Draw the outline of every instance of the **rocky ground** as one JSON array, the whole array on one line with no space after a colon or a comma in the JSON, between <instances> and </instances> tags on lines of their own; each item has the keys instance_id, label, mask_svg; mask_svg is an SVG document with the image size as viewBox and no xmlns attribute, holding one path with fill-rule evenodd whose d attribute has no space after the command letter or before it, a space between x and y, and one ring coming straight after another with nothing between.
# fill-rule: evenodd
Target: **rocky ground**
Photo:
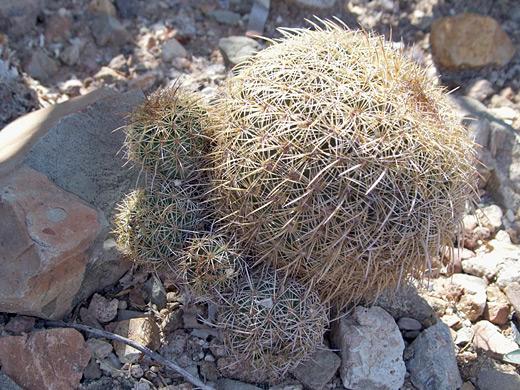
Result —
<instances>
[{"instance_id":1,"label":"rocky ground","mask_svg":"<svg viewBox=\"0 0 520 390\"><path fill-rule=\"evenodd\" d=\"M400 0L361 0L313 1L324 8L301 5L313 2L272 0L263 34L268 37L280 37L277 27L305 27L305 18L337 16L350 27L372 29L401 45L409 56L427 68L429 76L452 92L453 100L477 142L483 146L480 211L470 212L464 221L464 246L435 262L428 282L398 292L392 299L383 296L375 307L345 317L327 335L326 345L334 349L324 349L309 363L296 369L284 380L270 389L335 389L356 381L354 372L360 372L387 352L386 344L391 336L405 351L394 370L406 370L406 380L401 389L520 389L520 371L517 365L504 361L504 354L520 348L520 248L518 240L518 190L514 174L518 171L517 132L520 126L520 9L516 0ZM262 40L237 41L233 36L245 36L253 0L184 0L168 1L109 0L0 1L0 129L24 113L61 103L104 86L121 93L139 88L146 93L173 82L213 96L239 55L266 47ZM189 304L168 283L138 270L131 270L120 280L76 305L66 321L128 335L212 385L224 389L253 389L251 372L233 372L216 330L200 320L211 322L211 308ZM192 389L192 385L177 373L118 343L84 333L84 343L72 329L54 328L42 319L6 313L0 315L0 337L2 350L0 380L1 389L38 388L40 374L59 377L54 371L36 373L20 368L17 359L43 368L51 355L41 350L52 351L57 339L67 346L63 356L54 356L56 369L68 374L47 388L66 389L78 385L80 389ZM472 33L468 50L482 54L471 63L454 64L431 49L435 45L448 45L431 40L434 20L467 11L494 17L512 43L491 29ZM347 356L352 325L361 330L364 320L376 325L363 330L359 342L365 346L359 360ZM389 385L392 379L382 372L367 388ZM24 347L23 335L35 330L46 330ZM455 42L458 54L467 49L462 42ZM432 367L426 374L418 368ZM4 374L7 370L18 385Z\"/></svg>"}]
</instances>

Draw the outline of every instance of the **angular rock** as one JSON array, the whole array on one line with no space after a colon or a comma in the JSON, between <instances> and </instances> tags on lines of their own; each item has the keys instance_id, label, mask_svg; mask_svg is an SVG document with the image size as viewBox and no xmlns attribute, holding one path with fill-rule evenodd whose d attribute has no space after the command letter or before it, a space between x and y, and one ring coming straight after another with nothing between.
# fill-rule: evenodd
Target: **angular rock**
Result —
<instances>
[{"instance_id":1,"label":"angular rock","mask_svg":"<svg viewBox=\"0 0 520 390\"><path fill-rule=\"evenodd\" d=\"M227 378L225 378L218 381L216 389L219 390L260 390L260 388L252 385L234 380Z\"/></svg>"},{"instance_id":2,"label":"angular rock","mask_svg":"<svg viewBox=\"0 0 520 390\"><path fill-rule=\"evenodd\" d=\"M34 317L22 316L18 315L10 320L5 326L5 331L12 332L15 336L19 336L23 333L29 333L33 329L35 322L36 318Z\"/></svg>"},{"instance_id":3,"label":"angular rock","mask_svg":"<svg viewBox=\"0 0 520 390\"><path fill-rule=\"evenodd\" d=\"M518 390L520 387L520 375L514 372L508 373L501 372L496 370L489 370L484 370L478 373L476 383L479 390Z\"/></svg>"},{"instance_id":4,"label":"angular rock","mask_svg":"<svg viewBox=\"0 0 520 390\"><path fill-rule=\"evenodd\" d=\"M113 349L112 344L106 341L100 339L92 338L86 341L86 344L91 351L94 358L99 359L103 359L111 353Z\"/></svg>"},{"instance_id":5,"label":"angular rock","mask_svg":"<svg viewBox=\"0 0 520 390\"><path fill-rule=\"evenodd\" d=\"M330 381L337 371L341 364L341 360L337 354L330 350L321 350L313 354L313 355L310 359L300 364L294 369L291 372L305 387L314 390L322 390L326 384Z\"/></svg>"},{"instance_id":6,"label":"angular rock","mask_svg":"<svg viewBox=\"0 0 520 390\"><path fill-rule=\"evenodd\" d=\"M495 233L502 225L503 213L501 209L498 205L491 205L481 209L477 209L475 213L478 219L483 226L489 229L491 233Z\"/></svg>"},{"instance_id":7,"label":"angular rock","mask_svg":"<svg viewBox=\"0 0 520 390\"><path fill-rule=\"evenodd\" d=\"M218 22L224 24L235 26L239 24L240 20L240 14L227 10L217 9L209 11L205 14Z\"/></svg>"},{"instance_id":8,"label":"angular rock","mask_svg":"<svg viewBox=\"0 0 520 390\"><path fill-rule=\"evenodd\" d=\"M4 337L0 339L0 362L5 373L26 390L39 390L43 389L56 390L70 390L78 387L83 371L90 359L90 351L85 345L83 337L79 332L73 329L52 329L43 331L35 332L28 335Z\"/></svg>"},{"instance_id":9,"label":"angular rock","mask_svg":"<svg viewBox=\"0 0 520 390\"><path fill-rule=\"evenodd\" d=\"M127 338L154 351L160 346L160 330L152 318L148 317L143 317L120 321L113 332ZM115 340L114 345L115 351L122 363L132 363L137 361L141 357L141 352L130 346Z\"/></svg>"},{"instance_id":10,"label":"angular rock","mask_svg":"<svg viewBox=\"0 0 520 390\"><path fill-rule=\"evenodd\" d=\"M331 340L334 348L338 349L341 359L340 376L345 387L354 390L369 389L390 390L397 390L403 385L406 369L402 356L404 348L404 342L395 321L385 310L380 307L365 308L359 305L352 315L343 317L333 323L331 331Z\"/></svg>"},{"instance_id":11,"label":"angular rock","mask_svg":"<svg viewBox=\"0 0 520 390\"><path fill-rule=\"evenodd\" d=\"M26 70L29 75L34 78L41 81L46 81L57 73L59 68L59 63L55 60L47 55L43 50L37 49L32 55L31 59L27 66Z\"/></svg>"},{"instance_id":12,"label":"angular rock","mask_svg":"<svg viewBox=\"0 0 520 390\"><path fill-rule=\"evenodd\" d=\"M425 330L420 334L408 348L406 353L410 357L407 362L407 368L410 373L410 379L413 385L420 390L456 390L463 384L457 364L453 343L449 327L439 320L436 324Z\"/></svg>"},{"instance_id":13,"label":"angular rock","mask_svg":"<svg viewBox=\"0 0 520 390\"><path fill-rule=\"evenodd\" d=\"M461 274L456 274L452 276L451 281L454 285L462 287L464 292L457 304L457 308L465 314L467 319L471 321L475 321L483 314L487 300L486 290L487 284L485 280L471 275Z\"/></svg>"},{"instance_id":14,"label":"angular rock","mask_svg":"<svg viewBox=\"0 0 520 390\"><path fill-rule=\"evenodd\" d=\"M218 46L220 51L225 61L230 64L231 67L252 57L254 54L262 49L261 45L255 40L251 38L243 36L230 36L232 37L220 38Z\"/></svg>"},{"instance_id":15,"label":"angular rock","mask_svg":"<svg viewBox=\"0 0 520 390\"><path fill-rule=\"evenodd\" d=\"M462 261L462 268L465 273L481 278L484 277L489 281L494 279L497 273L498 267L501 261L501 259L498 254L494 251L466 260Z\"/></svg>"},{"instance_id":16,"label":"angular rock","mask_svg":"<svg viewBox=\"0 0 520 390\"><path fill-rule=\"evenodd\" d=\"M102 16L99 16L94 19L91 24L91 30L96 42L100 46L117 46L122 45L129 41L130 37L128 32L116 17L111 15L106 15Z\"/></svg>"},{"instance_id":17,"label":"angular rock","mask_svg":"<svg viewBox=\"0 0 520 390\"><path fill-rule=\"evenodd\" d=\"M489 97L489 96L493 95L494 91L493 84L489 80L480 78L469 82L466 88L466 95L477 100L482 101Z\"/></svg>"},{"instance_id":18,"label":"angular rock","mask_svg":"<svg viewBox=\"0 0 520 390\"><path fill-rule=\"evenodd\" d=\"M508 339L501 333L497 327L488 321L482 320L477 323L473 328L474 332L474 339L473 344L475 349L480 349L492 356L499 357L516 349L518 349L518 345L513 341Z\"/></svg>"},{"instance_id":19,"label":"angular rock","mask_svg":"<svg viewBox=\"0 0 520 390\"><path fill-rule=\"evenodd\" d=\"M171 38L164 43L162 47L162 55L163 61L167 62L171 62L176 58L184 58L187 56L187 52L185 48L175 38Z\"/></svg>"},{"instance_id":20,"label":"angular rock","mask_svg":"<svg viewBox=\"0 0 520 390\"><path fill-rule=\"evenodd\" d=\"M434 310L424 298L420 296L416 288L411 285L403 285L396 291L385 291L377 300L375 305L382 307L386 311L396 320L402 317L409 317L415 319L421 323L423 327L427 328L437 322L437 316Z\"/></svg>"},{"instance_id":21,"label":"angular rock","mask_svg":"<svg viewBox=\"0 0 520 390\"><path fill-rule=\"evenodd\" d=\"M462 327L457 331L455 340L455 344L462 347L466 345L473 340L474 333L471 327Z\"/></svg>"},{"instance_id":22,"label":"angular rock","mask_svg":"<svg viewBox=\"0 0 520 390\"><path fill-rule=\"evenodd\" d=\"M327 9L331 8L335 5L336 1L337 0L292 0L293 3L307 7L323 9Z\"/></svg>"},{"instance_id":23,"label":"angular rock","mask_svg":"<svg viewBox=\"0 0 520 390\"><path fill-rule=\"evenodd\" d=\"M24 167L32 168L44 174L56 184L67 191L78 196L95 207L103 226L103 233L96 241L96 245L82 256L89 256L82 278L78 282L80 287L72 285L71 291L77 291L72 303L76 303L118 280L131 264L128 260L122 259L113 237L108 233L111 229L107 222L112 220L116 204L137 184L138 172L121 168L125 162L119 153L125 136L122 131L112 131L124 124L124 113L144 99L143 91L135 90L119 95L107 89L101 89L60 104L31 113L14 121L0 132L0 181L5 182L10 175L18 175L17 171ZM11 230L3 231L0 224L0 241L11 242L13 235ZM38 264L29 259L24 272L33 272L30 266ZM28 233L20 233L19 240L25 236L29 237ZM81 272L73 266L69 272ZM0 279L5 275L0 272ZM5 250L0 256L6 255ZM0 218L6 214L0 213Z\"/></svg>"},{"instance_id":24,"label":"angular rock","mask_svg":"<svg viewBox=\"0 0 520 390\"><path fill-rule=\"evenodd\" d=\"M500 289L496 284L492 284L487 287L487 296L488 302L485 309L483 318L497 325L505 325L509 319L510 305L507 297Z\"/></svg>"},{"instance_id":25,"label":"angular rock","mask_svg":"<svg viewBox=\"0 0 520 390\"><path fill-rule=\"evenodd\" d=\"M166 307L167 301L167 293L160 279L154 274L153 274L143 286L143 290L148 294L148 299L152 304L156 306L159 311Z\"/></svg>"},{"instance_id":26,"label":"angular rock","mask_svg":"<svg viewBox=\"0 0 520 390\"><path fill-rule=\"evenodd\" d=\"M5 390L24 390L24 389L16 384L11 378L6 375L1 371L0 372L0 389Z\"/></svg>"},{"instance_id":27,"label":"angular rock","mask_svg":"<svg viewBox=\"0 0 520 390\"><path fill-rule=\"evenodd\" d=\"M61 319L72 310L75 296L80 288L88 260L88 254L94 247L108 225L97 211L79 198L58 187L41 174L30 168L21 168L5 179L0 185L0 241L3 249L0 253L0 310L32 315L46 318Z\"/></svg>"},{"instance_id":28,"label":"angular rock","mask_svg":"<svg viewBox=\"0 0 520 390\"><path fill-rule=\"evenodd\" d=\"M504 288L504 291L509 301L512 305L513 306L515 311L515 315L518 320L520 320L520 283L511 283Z\"/></svg>"},{"instance_id":29,"label":"angular rock","mask_svg":"<svg viewBox=\"0 0 520 390\"><path fill-rule=\"evenodd\" d=\"M0 32L8 35L12 39L20 37L31 30L36 24L38 14L42 6L42 1L38 0L2 0L0 3Z\"/></svg>"},{"instance_id":30,"label":"angular rock","mask_svg":"<svg viewBox=\"0 0 520 390\"><path fill-rule=\"evenodd\" d=\"M488 65L504 66L515 53L515 48L510 39L495 20L489 17L472 13L462 13L454 16L445 17L435 20L431 26L430 40L435 60L444 67L451 68L457 68L462 66L475 67L480 67Z\"/></svg>"},{"instance_id":31,"label":"angular rock","mask_svg":"<svg viewBox=\"0 0 520 390\"><path fill-rule=\"evenodd\" d=\"M99 322L104 323L111 321L117 316L118 306L118 300L115 298L110 301L103 296L96 293L93 296L89 305L88 309L92 314Z\"/></svg>"}]
</instances>

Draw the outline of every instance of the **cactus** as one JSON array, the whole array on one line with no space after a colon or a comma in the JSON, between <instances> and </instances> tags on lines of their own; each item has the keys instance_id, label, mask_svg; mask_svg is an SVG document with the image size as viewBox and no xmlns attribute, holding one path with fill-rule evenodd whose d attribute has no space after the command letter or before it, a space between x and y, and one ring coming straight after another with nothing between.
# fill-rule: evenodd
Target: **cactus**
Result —
<instances>
[{"instance_id":1,"label":"cactus","mask_svg":"<svg viewBox=\"0 0 520 390\"><path fill-rule=\"evenodd\" d=\"M188 294L195 297L199 300L203 300L215 298L219 298L222 294L232 290L245 266L245 262L239 248L235 245L234 241L222 235L209 233L205 235L197 235L187 240L186 247L180 260L180 275L182 279L181 283Z\"/></svg>"},{"instance_id":2,"label":"cactus","mask_svg":"<svg viewBox=\"0 0 520 390\"><path fill-rule=\"evenodd\" d=\"M254 376L270 382L275 382L298 364L307 359L322 345L324 333L328 324L328 312L326 306L322 304L317 294L295 281L288 280L282 281L277 279L276 274L265 270L260 270L250 276L246 274L237 284L233 293L226 295L225 303L219 307L218 317L220 332L234 365L233 370L246 370L254 372Z\"/></svg>"},{"instance_id":3,"label":"cactus","mask_svg":"<svg viewBox=\"0 0 520 390\"><path fill-rule=\"evenodd\" d=\"M409 275L424 275L431 258L451 246L467 204L476 194L474 147L443 91L428 80L424 71L379 37L349 29L329 21L323 21L323 26L314 25L315 29L281 29L284 37L236 68L236 73L225 82L221 97L212 109L214 144L211 154L212 189L208 192L222 221L251 251L258 262L264 262L307 285L315 285L324 301L333 301L341 307L364 300L371 301L387 287L396 287Z\"/></svg>"},{"instance_id":4,"label":"cactus","mask_svg":"<svg viewBox=\"0 0 520 390\"><path fill-rule=\"evenodd\" d=\"M124 144L127 159L153 175L160 174L167 179L188 180L198 171L202 156L205 154L208 142L203 132L206 127L206 109L201 99L193 92L186 91L175 86L157 90L142 104L136 107L129 116L129 123L124 129L126 136Z\"/></svg>"},{"instance_id":5,"label":"cactus","mask_svg":"<svg viewBox=\"0 0 520 390\"><path fill-rule=\"evenodd\" d=\"M119 247L138 264L152 267L169 266L177 270L178 259L187 239L202 229L203 217L203 211L192 198L189 192L157 180L151 189L138 189L127 195L123 201L118 207L118 212L115 216L115 232Z\"/></svg>"}]
</instances>

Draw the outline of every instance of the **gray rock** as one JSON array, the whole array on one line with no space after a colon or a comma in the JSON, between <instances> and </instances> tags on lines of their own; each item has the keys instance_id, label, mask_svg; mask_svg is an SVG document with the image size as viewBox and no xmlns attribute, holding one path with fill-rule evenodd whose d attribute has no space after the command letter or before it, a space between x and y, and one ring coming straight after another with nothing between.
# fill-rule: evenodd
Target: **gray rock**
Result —
<instances>
[{"instance_id":1,"label":"gray rock","mask_svg":"<svg viewBox=\"0 0 520 390\"><path fill-rule=\"evenodd\" d=\"M7 34L12 39L20 37L30 31L35 26L38 14L42 6L42 0L0 0L0 32Z\"/></svg>"},{"instance_id":2,"label":"gray rock","mask_svg":"<svg viewBox=\"0 0 520 390\"><path fill-rule=\"evenodd\" d=\"M293 3L307 7L315 8L324 9L332 8L335 4L337 0L292 0Z\"/></svg>"},{"instance_id":3,"label":"gray rock","mask_svg":"<svg viewBox=\"0 0 520 390\"><path fill-rule=\"evenodd\" d=\"M187 52L185 48L175 39L171 38L164 43L162 47L162 55L163 61L167 62L171 62L177 58L184 58L187 56Z\"/></svg>"},{"instance_id":4,"label":"gray rock","mask_svg":"<svg viewBox=\"0 0 520 390\"><path fill-rule=\"evenodd\" d=\"M99 364L94 360L96 359L91 359L89 363L85 368L83 371L83 378L88 380L92 380L99 379L102 375L102 373Z\"/></svg>"},{"instance_id":5,"label":"gray rock","mask_svg":"<svg viewBox=\"0 0 520 390\"><path fill-rule=\"evenodd\" d=\"M148 298L152 304L156 305L157 309L160 310L166 307L167 301L167 293L160 279L154 274L153 274L143 286L143 290L148 293Z\"/></svg>"},{"instance_id":6,"label":"gray rock","mask_svg":"<svg viewBox=\"0 0 520 390\"><path fill-rule=\"evenodd\" d=\"M218 22L224 24L235 26L239 24L240 20L240 14L227 10L216 9L210 11L205 14Z\"/></svg>"},{"instance_id":7,"label":"gray rock","mask_svg":"<svg viewBox=\"0 0 520 390\"><path fill-rule=\"evenodd\" d=\"M65 47L65 48L60 54L60 58L66 65L71 66L75 65L78 61L80 56L80 47L76 45L69 45Z\"/></svg>"},{"instance_id":8,"label":"gray rock","mask_svg":"<svg viewBox=\"0 0 520 390\"><path fill-rule=\"evenodd\" d=\"M513 372L509 373L505 373L498 371L489 369L481 371L477 376L476 384L479 390L494 390L498 389L503 390L518 390L520 387L520 377L517 373Z\"/></svg>"},{"instance_id":9,"label":"gray rock","mask_svg":"<svg viewBox=\"0 0 520 390\"><path fill-rule=\"evenodd\" d=\"M501 260L495 251L493 251L479 256L462 261L462 268L465 273L479 277L484 277L488 280L493 280L495 277Z\"/></svg>"},{"instance_id":10,"label":"gray rock","mask_svg":"<svg viewBox=\"0 0 520 390\"><path fill-rule=\"evenodd\" d=\"M216 389L219 390L261 390L261 388L245 383L238 381L226 378L224 379L218 380Z\"/></svg>"},{"instance_id":11,"label":"gray rock","mask_svg":"<svg viewBox=\"0 0 520 390\"><path fill-rule=\"evenodd\" d=\"M246 60L253 56L257 52L262 49L261 45L258 42L251 38L243 36L233 36L225 38L221 38L218 45L225 61L234 66L241 62Z\"/></svg>"},{"instance_id":12,"label":"gray rock","mask_svg":"<svg viewBox=\"0 0 520 390\"><path fill-rule=\"evenodd\" d=\"M96 42L100 46L108 46L110 45L117 46L125 44L130 38L127 31L116 17L109 15L103 15L95 18L91 24L91 30Z\"/></svg>"},{"instance_id":13,"label":"gray rock","mask_svg":"<svg viewBox=\"0 0 520 390\"><path fill-rule=\"evenodd\" d=\"M425 330L420 334L408 348L406 354L410 357L407 362L407 368L411 375L410 377L412 384L420 390L455 390L462 386L462 381L457 364L452 338L450 332L449 327L440 321L436 324Z\"/></svg>"},{"instance_id":14,"label":"gray rock","mask_svg":"<svg viewBox=\"0 0 520 390\"><path fill-rule=\"evenodd\" d=\"M457 332L456 338L455 340L455 344L462 347L466 345L473 340L474 333L471 327L461 327Z\"/></svg>"},{"instance_id":15,"label":"gray rock","mask_svg":"<svg viewBox=\"0 0 520 390\"><path fill-rule=\"evenodd\" d=\"M5 390L23 390L23 388L19 386L8 376L2 371L0 371L0 389Z\"/></svg>"},{"instance_id":16,"label":"gray rock","mask_svg":"<svg viewBox=\"0 0 520 390\"><path fill-rule=\"evenodd\" d=\"M385 291L377 300L375 304L381 307L391 314L394 319L398 319L402 317L408 317L413 318L420 322L424 328L431 326L437 322L437 315L433 309L424 298L420 296L416 288L411 285L406 285L400 287L397 291L393 292L389 290Z\"/></svg>"},{"instance_id":17,"label":"gray rock","mask_svg":"<svg viewBox=\"0 0 520 390\"><path fill-rule=\"evenodd\" d=\"M422 329L422 326L420 322L412 318L408 317L402 317L397 322L398 326L401 331L418 331Z\"/></svg>"},{"instance_id":18,"label":"gray rock","mask_svg":"<svg viewBox=\"0 0 520 390\"><path fill-rule=\"evenodd\" d=\"M33 54L29 63L27 67L27 73L32 77L41 81L44 81L50 78L56 74L59 68L59 65L57 61L50 57L41 49L37 49Z\"/></svg>"},{"instance_id":19,"label":"gray rock","mask_svg":"<svg viewBox=\"0 0 520 390\"><path fill-rule=\"evenodd\" d=\"M322 390L326 384L330 381L337 371L341 363L341 360L337 354L330 350L321 350L315 353L314 353L310 360L304 362L298 365L295 369L290 372L307 388L314 390Z\"/></svg>"},{"instance_id":20,"label":"gray rock","mask_svg":"<svg viewBox=\"0 0 520 390\"><path fill-rule=\"evenodd\" d=\"M129 18L135 16L136 16L138 8L138 4L137 0L115 0L115 4L119 15L122 18Z\"/></svg>"},{"instance_id":21,"label":"gray rock","mask_svg":"<svg viewBox=\"0 0 520 390\"><path fill-rule=\"evenodd\" d=\"M402 358L404 347L404 342L394 319L384 310L380 307L374 306L368 309L358 305L352 314L341 318L332 324L331 339L333 347L338 349L342 361L339 372L344 386L349 389L356 390L370 389L385 390L397 390L403 385L406 372L405 364Z\"/></svg>"}]
</instances>

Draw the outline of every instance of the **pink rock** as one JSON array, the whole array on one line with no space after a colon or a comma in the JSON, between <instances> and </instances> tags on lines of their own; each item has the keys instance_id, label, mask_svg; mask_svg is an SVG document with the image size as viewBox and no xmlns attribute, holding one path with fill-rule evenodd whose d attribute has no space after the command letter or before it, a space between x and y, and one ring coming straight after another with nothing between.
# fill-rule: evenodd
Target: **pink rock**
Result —
<instances>
[{"instance_id":1,"label":"pink rock","mask_svg":"<svg viewBox=\"0 0 520 390\"><path fill-rule=\"evenodd\" d=\"M474 333L474 348L478 350L479 349L484 351L491 356L498 356L503 355L519 348L518 346L514 341L510 340L503 335L495 325L485 320L481 320L473 327Z\"/></svg>"},{"instance_id":2,"label":"pink rock","mask_svg":"<svg viewBox=\"0 0 520 390\"><path fill-rule=\"evenodd\" d=\"M457 15L438 19L433 22L431 28L430 40L435 60L444 67L451 68L464 66L475 67L480 67L492 64L502 66L508 62L515 52L515 48L507 35L493 18L472 13L462 13Z\"/></svg>"},{"instance_id":3,"label":"pink rock","mask_svg":"<svg viewBox=\"0 0 520 390\"><path fill-rule=\"evenodd\" d=\"M9 321L5 326L5 330L11 332L15 335L20 335L23 333L29 333L33 329L35 322L35 318L26 316L16 316Z\"/></svg>"},{"instance_id":4,"label":"pink rock","mask_svg":"<svg viewBox=\"0 0 520 390\"><path fill-rule=\"evenodd\" d=\"M26 390L68 390L78 388L83 372L91 357L90 351L85 345L83 337L79 332L73 329L51 329L46 331L34 332L28 335L4 337L0 339L0 360L4 372L18 384Z\"/></svg>"},{"instance_id":5,"label":"pink rock","mask_svg":"<svg viewBox=\"0 0 520 390\"><path fill-rule=\"evenodd\" d=\"M56 186L43 175L29 168L20 168L4 179L0 185L0 242L2 246L0 253L0 311L14 312L52 319L61 319L72 310L72 302L81 285L88 260L88 251L104 229L98 219L98 212L79 198Z\"/></svg>"},{"instance_id":6,"label":"pink rock","mask_svg":"<svg viewBox=\"0 0 520 390\"><path fill-rule=\"evenodd\" d=\"M108 322L112 320L117 316L118 304L118 300L114 298L110 301L104 297L96 293L92 298L88 309L92 314L98 321L103 323Z\"/></svg>"},{"instance_id":7,"label":"pink rock","mask_svg":"<svg viewBox=\"0 0 520 390\"><path fill-rule=\"evenodd\" d=\"M485 310L483 314L483 318L489 321L494 324L499 325L505 325L508 321L509 317L510 307L508 304L501 302L488 302Z\"/></svg>"}]
</instances>

